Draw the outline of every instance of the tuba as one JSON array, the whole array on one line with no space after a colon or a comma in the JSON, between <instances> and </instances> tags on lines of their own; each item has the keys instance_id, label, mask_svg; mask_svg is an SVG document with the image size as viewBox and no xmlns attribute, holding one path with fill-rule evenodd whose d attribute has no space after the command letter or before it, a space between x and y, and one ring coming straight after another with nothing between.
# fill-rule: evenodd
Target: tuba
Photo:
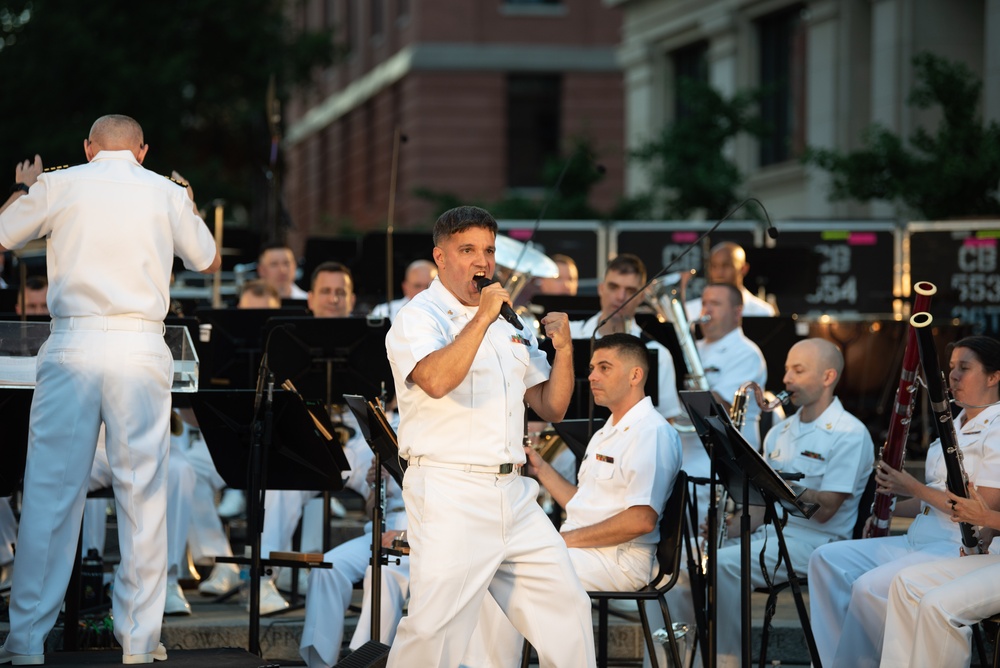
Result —
<instances>
[{"instance_id":1,"label":"tuba","mask_svg":"<svg viewBox=\"0 0 1000 668\"><path fill-rule=\"evenodd\" d=\"M683 301L682 288L688 278L694 274L694 269L689 272L678 272L667 275L652 282L647 290L645 300L655 311L659 321L663 323L669 322L674 330L679 343L687 372L684 379L685 387L690 390L708 391L709 387L691 331L691 326L688 321Z\"/></svg>"}]
</instances>

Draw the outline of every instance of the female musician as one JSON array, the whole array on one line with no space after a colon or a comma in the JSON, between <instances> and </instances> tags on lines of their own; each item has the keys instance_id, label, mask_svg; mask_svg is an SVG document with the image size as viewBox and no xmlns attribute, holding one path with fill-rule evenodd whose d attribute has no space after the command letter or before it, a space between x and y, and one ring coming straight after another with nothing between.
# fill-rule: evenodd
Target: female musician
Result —
<instances>
[{"instance_id":1,"label":"female musician","mask_svg":"<svg viewBox=\"0 0 1000 668\"><path fill-rule=\"evenodd\" d=\"M893 579L889 594L886 630L881 667L930 667L937 668L969 666L971 662L970 640L973 625L985 618L1000 613L1000 554L978 554L918 565L904 569ZM952 521L984 526L981 536L1000 529L1000 512L989 509L983 497L971 486L969 499L948 494L954 506Z\"/></svg>"},{"instance_id":2,"label":"female musician","mask_svg":"<svg viewBox=\"0 0 1000 668\"><path fill-rule=\"evenodd\" d=\"M820 546L812 555L809 565L811 618L817 646L824 666L876 666L881 652L889 586L894 576L905 567L958 555L962 543L958 525L951 522L952 507L946 488L946 471L940 443L935 440L928 452L925 467L925 485L906 473L881 465L876 476L878 491L912 498L897 503L895 517L916 517L905 535L838 542ZM964 408L955 421L958 443L963 454L965 471L989 507L1000 509L1000 388L1000 341L976 335L956 342L950 355L950 384L957 403Z\"/></svg>"}]
</instances>

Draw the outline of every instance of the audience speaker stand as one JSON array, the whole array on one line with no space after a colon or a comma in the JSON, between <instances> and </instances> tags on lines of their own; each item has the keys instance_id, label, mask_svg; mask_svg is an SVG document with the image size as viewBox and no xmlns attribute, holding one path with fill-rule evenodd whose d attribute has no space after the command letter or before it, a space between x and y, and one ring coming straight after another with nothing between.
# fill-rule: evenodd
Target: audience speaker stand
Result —
<instances>
[{"instance_id":1,"label":"audience speaker stand","mask_svg":"<svg viewBox=\"0 0 1000 668\"><path fill-rule=\"evenodd\" d=\"M398 564L399 557L409 555L408 546L400 549L382 547L381 539L384 528L384 494L381 501L373 504L372 517L372 529L371 624L371 639L342 662L336 665L342 668L354 666L358 668L385 665L377 662L388 653L389 647L379 641L381 634L380 624L381 602L381 568L394 558ZM397 438L381 407L375 401L367 401L360 395L344 395L345 401L355 416L365 438L374 453L374 468L379 472L383 467L401 488L407 464L399 455Z\"/></svg>"},{"instance_id":2,"label":"audience speaker stand","mask_svg":"<svg viewBox=\"0 0 1000 668\"><path fill-rule=\"evenodd\" d=\"M708 391L681 391L680 397L711 460L711 489L709 498L714 500L717 479L726 489L732 498L741 500L743 508L740 525L741 565L741 641L742 666L751 666L751 580L747 576L751 567L750 540L751 533L749 505L764 506L766 522L771 522L776 532L779 551L779 564L784 561L803 631L806 637L813 667L822 668L820 662L798 578L791 564L782 529L782 524L776 513L777 504L790 513L807 518L811 517L820 506L801 501L802 487L797 493L737 431L730 421L727 412ZM707 632L699 638L708 668L716 666L716 619L717 546L714 540L708 540L708 564L705 606L698 616L699 627L703 621ZM708 536L717 536L719 517L714 502L708 507Z\"/></svg>"},{"instance_id":3,"label":"audience speaker stand","mask_svg":"<svg viewBox=\"0 0 1000 668\"><path fill-rule=\"evenodd\" d=\"M247 490L247 501L249 556L217 558L219 562L233 563L250 566L249 596L250 608L249 651L260 657L260 581L265 569L276 566L301 567L303 562L295 560L261 559L260 546L264 512L264 494L267 489L284 489L338 491L343 487L341 472L350 468L341 447L332 443L332 428L324 411L310 411L301 397L293 393L273 390L273 375L266 367L266 353L261 368L258 390L214 390L200 392L192 396L192 405L207 445L220 475L230 487ZM316 567L331 568L330 564L322 562L309 565Z\"/></svg>"}]
</instances>

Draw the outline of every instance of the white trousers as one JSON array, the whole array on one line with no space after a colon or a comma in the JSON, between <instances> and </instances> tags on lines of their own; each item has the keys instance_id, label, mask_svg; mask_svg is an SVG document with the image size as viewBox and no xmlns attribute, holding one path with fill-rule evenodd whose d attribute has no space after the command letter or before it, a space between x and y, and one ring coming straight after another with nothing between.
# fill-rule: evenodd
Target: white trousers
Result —
<instances>
[{"instance_id":1,"label":"white trousers","mask_svg":"<svg viewBox=\"0 0 1000 668\"><path fill-rule=\"evenodd\" d=\"M4 565L8 564L13 560L14 554L14 545L16 540L17 530L17 522L10 505L10 497L0 497L0 565Z\"/></svg>"},{"instance_id":2,"label":"white trousers","mask_svg":"<svg viewBox=\"0 0 1000 668\"><path fill-rule=\"evenodd\" d=\"M192 516L193 493L195 488L196 474L182 453L172 446L167 467L166 541L168 564L168 581L176 582L186 565L186 543ZM103 555L105 542L107 498L87 499L84 516L82 550L84 556L92 547ZM93 491L111 486L113 478L106 448L104 431L102 427L95 454L88 490Z\"/></svg>"},{"instance_id":3,"label":"white trousers","mask_svg":"<svg viewBox=\"0 0 1000 668\"><path fill-rule=\"evenodd\" d=\"M337 546L324 554L324 560L333 563L332 569L314 568L310 570L306 606L306 613L300 645L300 655L309 668L329 667L334 665L339 657L343 636L345 613L350 604L354 584L364 578L367 608L363 610L350 648L355 649L370 639L370 563L372 555L372 535L369 527L365 534ZM391 644L405 603L409 577L408 559L404 557L399 565L392 563L382 567L382 596L380 606L380 641Z\"/></svg>"},{"instance_id":4,"label":"white trousers","mask_svg":"<svg viewBox=\"0 0 1000 668\"><path fill-rule=\"evenodd\" d=\"M303 552L322 552L322 499L318 497L319 491L297 490L265 490L265 512L261 538L261 555L265 558L273 551L291 551L292 539L300 519L302 519L301 543L300 548Z\"/></svg>"},{"instance_id":5,"label":"white trousers","mask_svg":"<svg viewBox=\"0 0 1000 668\"><path fill-rule=\"evenodd\" d=\"M187 534L187 545L195 562L200 564L213 563L215 556L233 556L230 543L218 514L215 503L215 493L225 485L218 473L204 440L199 437L192 440L189 447L184 447L183 441L188 438L186 433L172 440L171 463L175 458L181 459L193 470L195 478L191 493L190 514L190 522ZM182 457L175 457L179 452Z\"/></svg>"},{"instance_id":6,"label":"white trousers","mask_svg":"<svg viewBox=\"0 0 1000 668\"><path fill-rule=\"evenodd\" d=\"M897 573L908 566L958 555L959 544L948 540L926 543L914 543L909 535L844 541L827 545L816 550L809 562L810 617L818 652L824 667L877 667L881 653L889 587Z\"/></svg>"},{"instance_id":7,"label":"white trousers","mask_svg":"<svg viewBox=\"0 0 1000 668\"><path fill-rule=\"evenodd\" d=\"M890 587L881 665L885 668L942 668L970 666L972 627L981 620L1000 611L1000 556L987 554L953 558L909 567L897 573Z\"/></svg>"},{"instance_id":8,"label":"white trousers","mask_svg":"<svg viewBox=\"0 0 1000 668\"><path fill-rule=\"evenodd\" d=\"M569 548L569 555L575 571L586 591L635 591L647 584L656 573L655 545L642 545L629 543L617 546L600 548ZM506 617L492 596L486 596L477 626L461 663L462 668L515 668L520 665L520 659L523 647L523 637Z\"/></svg>"},{"instance_id":9,"label":"white trousers","mask_svg":"<svg viewBox=\"0 0 1000 668\"><path fill-rule=\"evenodd\" d=\"M584 668L595 665L595 658L590 600L574 571L565 544L536 501L539 487L534 480L514 474L493 475L411 465L404 476L403 494L409 525L411 588L409 614L401 622L388 659L388 667L419 666L423 668L458 666L475 628L488 591L517 630L526 636L539 653L540 665L561 668Z\"/></svg>"},{"instance_id":10,"label":"white trousers","mask_svg":"<svg viewBox=\"0 0 1000 668\"><path fill-rule=\"evenodd\" d=\"M38 354L37 383L32 402L22 515L18 536L10 612L11 630L4 647L16 654L43 654L45 638L55 621L68 583L76 551L83 509L101 421L106 424L108 453L116 499L121 559L114 584L113 609L115 632L125 654L151 653L159 644L166 589L166 488L172 359L161 334L114 331L75 331L54 331Z\"/></svg>"}]
</instances>

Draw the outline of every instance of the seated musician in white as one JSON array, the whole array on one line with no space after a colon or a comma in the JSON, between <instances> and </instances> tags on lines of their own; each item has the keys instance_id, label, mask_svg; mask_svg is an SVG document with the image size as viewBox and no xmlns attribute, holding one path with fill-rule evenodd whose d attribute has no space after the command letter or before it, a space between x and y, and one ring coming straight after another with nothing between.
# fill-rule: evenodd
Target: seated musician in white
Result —
<instances>
[{"instance_id":1,"label":"seated musician in white","mask_svg":"<svg viewBox=\"0 0 1000 668\"><path fill-rule=\"evenodd\" d=\"M789 351L786 359L784 385L798 411L769 431L764 442L764 456L774 470L805 475L794 484L806 489L800 497L803 502L819 504L819 509L809 519L790 514L782 530L794 572L804 575L811 553L820 545L850 538L857 518L858 506L874 462L874 446L867 427L844 409L834 390L843 370L843 358L839 349L828 341L816 338L799 341ZM740 543L721 548L717 553L717 665L722 668L740 665L740 586L743 578L749 578L753 588L766 586L760 555L773 583L787 582L787 568L775 568L780 547L772 524L762 524L764 508L751 507L753 532L750 537L751 568L749 573L741 573ZM740 517L730 517L729 536L738 536Z\"/></svg>"},{"instance_id":2,"label":"seated musician in white","mask_svg":"<svg viewBox=\"0 0 1000 668\"><path fill-rule=\"evenodd\" d=\"M532 449L526 447L526 455L539 480L566 511L566 520L559 530L569 549L570 560L584 587L589 590L634 591L647 584L657 571L655 552L659 537L659 518L681 466L682 453L678 433L655 409L643 390L649 367L646 348L636 336L618 333L606 336L596 341L589 379L595 402L612 410L610 420L592 436L575 486L564 479ZM522 646L521 637L491 596L485 599L478 625L462 663L463 667L517 666Z\"/></svg>"}]
</instances>

